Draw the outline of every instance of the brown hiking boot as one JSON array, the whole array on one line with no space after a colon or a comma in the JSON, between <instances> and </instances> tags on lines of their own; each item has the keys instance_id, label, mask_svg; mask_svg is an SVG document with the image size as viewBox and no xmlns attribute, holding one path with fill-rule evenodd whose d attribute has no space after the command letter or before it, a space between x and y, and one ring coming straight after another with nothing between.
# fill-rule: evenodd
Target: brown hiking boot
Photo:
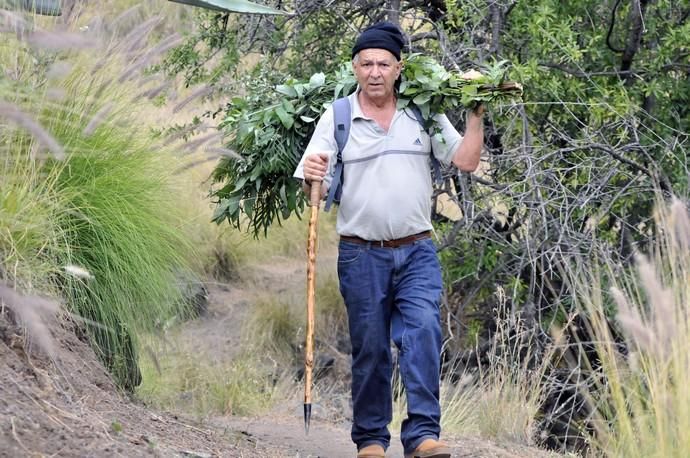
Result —
<instances>
[{"instance_id":1,"label":"brown hiking boot","mask_svg":"<svg viewBox=\"0 0 690 458\"><path fill-rule=\"evenodd\" d=\"M434 439L426 439L417 447L413 453L405 455L405 458L451 458L451 448L446 444Z\"/></svg>"},{"instance_id":2,"label":"brown hiking boot","mask_svg":"<svg viewBox=\"0 0 690 458\"><path fill-rule=\"evenodd\" d=\"M381 445L377 444L374 444L364 447L357 452L357 458L385 458L385 450Z\"/></svg>"}]
</instances>

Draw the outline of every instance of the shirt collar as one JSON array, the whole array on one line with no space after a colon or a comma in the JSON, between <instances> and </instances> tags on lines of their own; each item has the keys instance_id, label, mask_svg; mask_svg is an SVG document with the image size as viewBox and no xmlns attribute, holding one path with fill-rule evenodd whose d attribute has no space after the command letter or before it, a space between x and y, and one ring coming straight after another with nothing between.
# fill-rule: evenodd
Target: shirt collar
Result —
<instances>
[{"instance_id":1,"label":"shirt collar","mask_svg":"<svg viewBox=\"0 0 690 458\"><path fill-rule=\"evenodd\" d=\"M358 96L361 91L361 87L358 85L356 90L351 96L352 116L352 120L360 118L363 119L370 119L362 113L361 107L359 103Z\"/></svg>"},{"instance_id":2,"label":"shirt collar","mask_svg":"<svg viewBox=\"0 0 690 458\"><path fill-rule=\"evenodd\" d=\"M355 92L348 97L350 97L352 110L351 117L352 120L359 119L371 120L372 119L364 114L359 103L358 96L361 91L361 87L358 85ZM396 107L396 112L394 115L394 120L398 116L400 111Z\"/></svg>"}]
</instances>

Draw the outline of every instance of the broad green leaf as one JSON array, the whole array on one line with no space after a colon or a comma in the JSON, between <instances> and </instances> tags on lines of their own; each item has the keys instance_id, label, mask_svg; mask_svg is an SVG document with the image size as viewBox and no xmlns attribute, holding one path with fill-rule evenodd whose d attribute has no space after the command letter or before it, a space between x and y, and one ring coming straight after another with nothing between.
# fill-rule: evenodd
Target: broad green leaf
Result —
<instances>
[{"instance_id":1,"label":"broad green leaf","mask_svg":"<svg viewBox=\"0 0 690 458\"><path fill-rule=\"evenodd\" d=\"M431 94L430 92L426 92L416 96L412 101L415 104L419 106L426 104L430 99L431 98Z\"/></svg>"},{"instance_id":2,"label":"broad green leaf","mask_svg":"<svg viewBox=\"0 0 690 458\"><path fill-rule=\"evenodd\" d=\"M295 108L293 104L287 99L283 99L282 104L283 108L287 111L286 112L291 114L295 113Z\"/></svg>"},{"instance_id":3,"label":"broad green leaf","mask_svg":"<svg viewBox=\"0 0 690 458\"><path fill-rule=\"evenodd\" d=\"M292 126L294 122L293 118L289 115L282 105L277 107L275 111L281 122L286 129L290 129Z\"/></svg>"},{"instance_id":4,"label":"broad green leaf","mask_svg":"<svg viewBox=\"0 0 690 458\"><path fill-rule=\"evenodd\" d=\"M276 91L280 93L289 97L297 97L297 92L294 87L287 85L279 85L277 86L276 87Z\"/></svg>"},{"instance_id":5,"label":"broad green leaf","mask_svg":"<svg viewBox=\"0 0 690 458\"><path fill-rule=\"evenodd\" d=\"M325 74L323 73L317 73L313 75L312 75L309 82L309 85L312 89L323 86L325 82Z\"/></svg>"}]
</instances>

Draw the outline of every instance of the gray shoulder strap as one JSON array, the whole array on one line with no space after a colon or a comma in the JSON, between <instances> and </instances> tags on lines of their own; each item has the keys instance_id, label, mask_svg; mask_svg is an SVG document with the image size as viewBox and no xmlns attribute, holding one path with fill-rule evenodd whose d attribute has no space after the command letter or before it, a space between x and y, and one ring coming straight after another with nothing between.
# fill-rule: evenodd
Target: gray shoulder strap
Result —
<instances>
[{"instance_id":1,"label":"gray shoulder strap","mask_svg":"<svg viewBox=\"0 0 690 458\"><path fill-rule=\"evenodd\" d=\"M342 154L349 137L351 122L351 105L348 97L338 98L333 104L334 116L334 136L338 148L335 167L334 174L324 208L325 211L329 211L333 202L339 203L342 190L343 169Z\"/></svg>"},{"instance_id":2,"label":"gray shoulder strap","mask_svg":"<svg viewBox=\"0 0 690 458\"><path fill-rule=\"evenodd\" d=\"M351 121L351 105L348 97L338 98L333 104L334 114L334 135L338 148L338 160L342 162L342 152L348 140L349 136Z\"/></svg>"}]
</instances>

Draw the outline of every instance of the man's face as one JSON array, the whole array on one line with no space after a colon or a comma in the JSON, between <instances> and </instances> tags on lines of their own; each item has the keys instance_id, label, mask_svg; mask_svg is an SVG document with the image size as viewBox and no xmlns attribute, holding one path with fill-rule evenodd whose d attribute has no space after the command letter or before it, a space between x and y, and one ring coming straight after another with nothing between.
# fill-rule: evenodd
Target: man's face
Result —
<instances>
[{"instance_id":1,"label":"man's face","mask_svg":"<svg viewBox=\"0 0 690 458\"><path fill-rule=\"evenodd\" d=\"M361 50L358 54L358 58L353 61L353 69L357 80L363 93L369 98L376 100L384 100L394 94L394 88L395 82L400 75L401 67L401 63L397 61L394 55L385 49L372 48Z\"/></svg>"}]
</instances>

